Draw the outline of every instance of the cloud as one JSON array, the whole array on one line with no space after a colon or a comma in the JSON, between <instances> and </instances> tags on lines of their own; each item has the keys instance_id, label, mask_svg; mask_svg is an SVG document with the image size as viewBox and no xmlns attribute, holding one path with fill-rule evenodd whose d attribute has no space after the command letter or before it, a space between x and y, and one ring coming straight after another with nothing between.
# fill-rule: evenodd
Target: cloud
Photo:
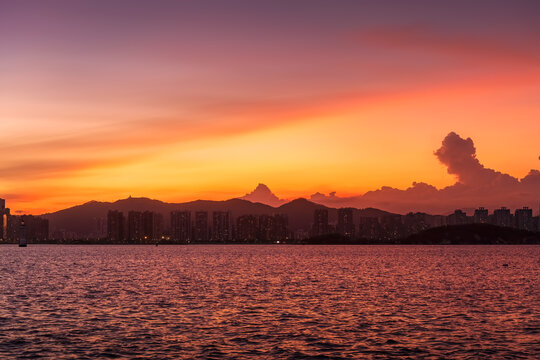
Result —
<instances>
[{"instance_id":1,"label":"cloud","mask_svg":"<svg viewBox=\"0 0 540 360\"><path fill-rule=\"evenodd\" d=\"M247 200L253 202L258 202L266 204L273 206L279 206L286 202L286 200L280 199L264 184L259 183L258 185L252 192L248 193L239 199Z\"/></svg>"},{"instance_id":2,"label":"cloud","mask_svg":"<svg viewBox=\"0 0 540 360\"><path fill-rule=\"evenodd\" d=\"M537 66L540 62L540 54L537 49L515 39L500 37L496 38L489 34L480 35L462 34L452 31L446 31L441 27L436 27L425 24L410 24L405 26L377 28L376 27L354 34L356 40L372 46L419 51L428 54L437 54L457 59L480 61L484 64L489 63L505 63ZM522 36L533 42L539 39L535 33L531 32Z\"/></svg>"},{"instance_id":3,"label":"cloud","mask_svg":"<svg viewBox=\"0 0 540 360\"><path fill-rule=\"evenodd\" d=\"M416 182L410 187L405 190L384 186L377 190L368 192L362 195L347 197L338 197L334 191L328 195L316 193L309 198L315 202L334 207L342 207L349 206L361 208L368 207L375 207L390 211L401 213L412 211L422 211L432 213L448 213L457 208L475 208L481 206L493 209L502 206L513 208L528 206L534 209L540 204L540 170L531 170L528 175L521 179L484 167L476 157L476 149L471 138L464 139L454 132L450 132L444 139L441 147L433 153L441 163L447 167L448 173L456 176L457 181L454 185L439 189L429 184L422 182Z\"/></svg>"},{"instance_id":4,"label":"cloud","mask_svg":"<svg viewBox=\"0 0 540 360\"><path fill-rule=\"evenodd\" d=\"M470 186L479 187L503 185L506 186L514 186L518 184L519 180L509 175L485 168L476 157L476 149L471 138L464 139L452 131L443 140L441 148L435 151L435 155L442 164L446 166L449 174L455 175L460 183Z\"/></svg>"}]
</instances>

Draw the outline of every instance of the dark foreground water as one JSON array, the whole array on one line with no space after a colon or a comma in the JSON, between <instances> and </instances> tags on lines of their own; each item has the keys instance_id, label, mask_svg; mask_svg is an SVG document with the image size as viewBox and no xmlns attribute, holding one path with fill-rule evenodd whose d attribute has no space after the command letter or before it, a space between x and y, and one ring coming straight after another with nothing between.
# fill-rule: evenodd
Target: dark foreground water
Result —
<instances>
[{"instance_id":1,"label":"dark foreground water","mask_svg":"<svg viewBox=\"0 0 540 360\"><path fill-rule=\"evenodd\" d=\"M26 249L0 245L0 358L160 358L300 359L361 358L540 358L540 246L171 246L30 246Z\"/></svg>"}]
</instances>

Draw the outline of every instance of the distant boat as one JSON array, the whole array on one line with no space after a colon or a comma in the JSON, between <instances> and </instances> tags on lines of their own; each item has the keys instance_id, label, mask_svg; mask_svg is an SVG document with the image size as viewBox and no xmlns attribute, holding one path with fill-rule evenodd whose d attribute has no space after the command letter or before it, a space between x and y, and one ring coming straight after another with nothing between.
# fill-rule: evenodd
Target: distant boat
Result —
<instances>
[{"instance_id":1,"label":"distant boat","mask_svg":"<svg viewBox=\"0 0 540 360\"><path fill-rule=\"evenodd\" d=\"M21 220L20 224L19 233L19 247L27 247L26 232L26 230L24 220Z\"/></svg>"}]
</instances>

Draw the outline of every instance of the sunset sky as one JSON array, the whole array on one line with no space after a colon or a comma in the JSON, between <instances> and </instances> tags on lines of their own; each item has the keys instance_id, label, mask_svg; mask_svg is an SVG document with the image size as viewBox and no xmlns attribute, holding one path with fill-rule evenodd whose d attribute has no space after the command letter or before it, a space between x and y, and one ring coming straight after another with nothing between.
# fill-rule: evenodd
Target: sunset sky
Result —
<instances>
[{"instance_id":1,"label":"sunset sky","mask_svg":"<svg viewBox=\"0 0 540 360\"><path fill-rule=\"evenodd\" d=\"M132 195L179 202L201 198L218 200L241 196L263 181L282 199L334 191L345 197L385 187L406 188L418 180L441 188L457 182L433 154L450 131L474 139L477 156L486 167L521 178L540 166L540 1L344 1L340 0L270 1L108 1L50 0L32 1L0 0L0 195L13 210L42 214L91 200L112 201Z\"/></svg>"}]
</instances>

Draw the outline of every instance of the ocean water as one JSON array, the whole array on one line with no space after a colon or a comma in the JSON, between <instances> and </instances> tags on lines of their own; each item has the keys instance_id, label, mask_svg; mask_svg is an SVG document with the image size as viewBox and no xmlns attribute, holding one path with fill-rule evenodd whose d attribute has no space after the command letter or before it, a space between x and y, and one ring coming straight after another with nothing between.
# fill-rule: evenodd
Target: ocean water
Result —
<instances>
[{"instance_id":1,"label":"ocean water","mask_svg":"<svg viewBox=\"0 0 540 360\"><path fill-rule=\"evenodd\" d=\"M140 358L171 359L186 358L221 359L453 358L540 358L540 246L158 246L80 246L38 245L22 248L0 245L0 358Z\"/></svg>"}]
</instances>

